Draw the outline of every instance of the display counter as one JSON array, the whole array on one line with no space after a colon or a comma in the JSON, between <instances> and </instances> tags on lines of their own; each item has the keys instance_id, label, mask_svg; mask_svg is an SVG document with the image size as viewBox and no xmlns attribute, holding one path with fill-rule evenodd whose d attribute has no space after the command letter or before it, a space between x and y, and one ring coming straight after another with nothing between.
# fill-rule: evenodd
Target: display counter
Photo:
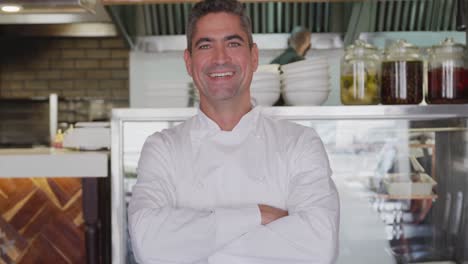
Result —
<instances>
[{"instance_id":1,"label":"display counter","mask_svg":"<svg viewBox=\"0 0 468 264\"><path fill-rule=\"evenodd\" d=\"M323 141L328 154L333 172L332 177L338 187L341 205L340 240L340 253L337 263L409 263L433 261L454 261L458 263L468 260L468 214L466 210L468 203L468 166L468 121L468 105L438 105L434 106L401 106L275 107L263 108L264 112L277 118L286 119L315 129ZM191 108L175 109L117 109L113 110L112 129L112 263L135 263L128 236L126 208L136 179L136 169L141 149L146 137L157 131L172 127L195 115L198 109ZM423 189L414 188L414 183L422 183ZM421 181L423 173L432 180Z\"/></svg>"}]
</instances>

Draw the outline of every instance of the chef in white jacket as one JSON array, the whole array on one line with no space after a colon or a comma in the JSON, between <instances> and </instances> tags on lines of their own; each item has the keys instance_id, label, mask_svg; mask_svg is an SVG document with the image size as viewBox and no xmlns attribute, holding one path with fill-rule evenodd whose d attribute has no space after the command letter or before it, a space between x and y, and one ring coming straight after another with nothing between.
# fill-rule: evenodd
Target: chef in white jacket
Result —
<instances>
[{"instance_id":1,"label":"chef in white jacket","mask_svg":"<svg viewBox=\"0 0 468 264\"><path fill-rule=\"evenodd\" d=\"M262 108L251 105L250 86L253 74L258 65L258 49L252 39L251 24L240 3L235 0L206 0L195 4L188 22L187 31L188 47L184 55L187 71L191 75L200 95L200 108L197 115L178 126L151 135L144 144L138 167L138 177L128 211L130 236L136 258L139 263L217 263L221 264L248 263L269 264L278 263L333 263L337 257L338 243L339 204L337 191L332 180L328 159L322 143L313 129L287 122L273 119L262 113Z\"/></svg>"}]
</instances>

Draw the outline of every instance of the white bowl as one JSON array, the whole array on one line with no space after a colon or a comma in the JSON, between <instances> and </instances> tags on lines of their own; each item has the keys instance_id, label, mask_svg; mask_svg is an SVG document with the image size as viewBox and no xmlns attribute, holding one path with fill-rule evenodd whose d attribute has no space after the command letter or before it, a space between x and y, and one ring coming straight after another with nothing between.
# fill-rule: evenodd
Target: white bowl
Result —
<instances>
[{"instance_id":1,"label":"white bowl","mask_svg":"<svg viewBox=\"0 0 468 264\"><path fill-rule=\"evenodd\" d=\"M314 79L329 78L329 73L328 68L322 68L311 71L293 72L285 72L279 76L282 80L286 79L297 78L310 79Z\"/></svg>"},{"instance_id":2,"label":"white bowl","mask_svg":"<svg viewBox=\"0 0 468 264\"><path fill-rule=\"evenodd\" d=\"M278 82L252 82L251 86L249 87L253 90L268 90L275 91L281 88L281 84L278 80Z\"/></svg>"},{"instance_id":3,"label":"white bowl","mask_svg":"<svg viewBox=\"0 0 468 264\"><path fill-rule=\"evenodd\" d=\"M283 91L283 98L286 104L289 105L297 106L316 105L320 105L324 103L328 98L328 96L330 92L330 90L326 90L324 91Z\"/></svg>"},{"instance_id":4,"label":"white bowl","mask_svg":"<svg viewBox=\"0 0 468 264\"><path fill-rule=\"evenodd\" d=\"M251 85L273 85L280 84L281 82L281 81L278 76L278 78L274 79L262 80L252 80Z\"/></svg>"},{"instance_id":5,"label":"white bowl","mask_svg":"<svg viewBox=\"0 0 468 264\"><path fill-rule=\"evenodd\" d=\"M289 86L283 85L285 86L282 86L283 91L288 92L305 91L303 92L312 91L326 91L331 90L329 85L321 86Z\"/></svg>"},{"instance_id":6,"label":"white bowl","mask_svg":"<svg viewBox=\"0 0 468 264\"><path fill-rule=\"evenodd\" d=\"M328 60L326 59L307 59L305 60L304 60L287 64L281 66L281 70L284 71L290 71L290 70L306 68L312 67L316 67L321 68L319 67L324 67L328 66Z\"/></svg>"},{"instance_id":7,"label":"white bowl","mask_svg":"<svg viewBox=\"0 0 468 264\"><path fill-rule=\"evenodd\" d=\"M262 65L258 65L258 67L256 73L264 72L277 73L279 72L279 69L280 65L278 64L266 64Z\"/></svg>"},{"instance_id":8,"label":"white bowl","mask_svg":"<svg viewBox=\"0 0 468 264\"><path fill-rule=\"evenodd\" d=\"M311 65L300 67L291 68L287 69L283 69L283 74L290 74L303 73L307 73L316 71L327 70L328 72L328 68L329 68L327 64L322 64L324 65Z\"/></svg>"},{"instance_id":9,"label":"white bowl","mask_svg":"<svg viewBox=\"0 0 468 264\"><path fill-rule=\"evenodd\" d=\"M279 72L274 73L268 72L255 72L252 79L254 81L267 81L278 80L280 79L280 75Z\"/></svg>"},{"instance_id":10,"label":"white bowl","mask_svg":"<svg viewBox=\"0 0 468 264\"><path fill-rule=\"evenodd\" d=\"M250 88L251 92L280 92L281 90L281 86L279 85L275 86L251 86Z\"/></svg>"},{"instance_id":11,"label":"white bowl","mask_svg":"<svg viewBox=\"0 0 468 264\"><path fill-rule=\"evenodd\" d=\"M255 101L257 104L258 105L267 106L271 106L279 99L280 95L280 91L278 90L279 91L259 92L261 91L255 92L257 91L251 91L251 96Z\"/></svg>"},{"instance_id":12,"label":"white bowl","mask_svg":"<svg viewBox=\"0 0 468 264\"><path fill-rule=\"evenodd\" d=\"M282 84L285 86L292 87L303 87L303 88L321 86L329 86L330 82L327 78L323 79L302 79L299 78L295 79L287 79L283 80Z\"/></svg>"}]
</instances>

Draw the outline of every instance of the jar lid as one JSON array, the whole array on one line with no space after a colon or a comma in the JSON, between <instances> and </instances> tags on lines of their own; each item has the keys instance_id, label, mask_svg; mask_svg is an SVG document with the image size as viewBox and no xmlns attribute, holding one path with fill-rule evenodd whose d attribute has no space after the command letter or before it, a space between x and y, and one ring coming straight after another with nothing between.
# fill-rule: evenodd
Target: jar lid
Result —
<instances>
[{"instance_id":1,"label":"jar lid","mask_svg":"<svg viewBox=\"0 0 468 264\"><path fill-rule=\"evenodd\" d=\"M420 59L420 52L418 47L414 45L407 42L406 40L400 39L395 42L388 47L385 51L385 56L387 60L391 60L396 59L394 60L416 59Z\"/></svg>"},{"instance_id":2,"label":"jar lid","mask_svg":"<svg viewBox=\"0 0 468 264\"><path fill-rule=\"evenodd\" d=\"M353 53L358 53L361 51L367 51L365 50L372 51L377 51L377 48L374 46L363 40L359 39L358 39L354 42L355 43L350 45L346 48L346 52Z\"/></svg>"},{"instance_id":3,"label":"jar lid","mask_svg":"<svg viewBox=\"0 0 468 264\"><path fill-rule=\"evenodd\" d=\"M365 57L369 58L378 59L378 51L377 47L374 46L363 40L357 39L355 42L347 47L345 53L345 60L349 60L359 58Z\"/></svg>"},{"instance_id":4,"label":"jar lid","mask_svg":"<svg viewBox=\"0 0 468 264\"><path fill-rule=\"evenodd\" d=\"M456 43L453 38L447 38L443 41L440 41L442 42L438 45L436 45L432 46L432 50L435 52L440 52L453 53L464 52L465 50L465 45L464 45L460 43Z\"/></svg>"}]
</instances>

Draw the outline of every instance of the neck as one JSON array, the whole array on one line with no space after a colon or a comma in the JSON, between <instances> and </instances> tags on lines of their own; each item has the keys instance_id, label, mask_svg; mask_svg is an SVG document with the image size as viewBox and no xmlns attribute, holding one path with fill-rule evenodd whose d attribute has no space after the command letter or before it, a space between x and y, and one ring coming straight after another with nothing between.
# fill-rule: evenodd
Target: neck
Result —
<instances>
[{"instance_id":1,"label":"neck","mask_svg":"<svg viewBox=\"0 0 468 264\"><path fill-rule=\"evenodd\" d=\"M204 100L200 100L200 108L202 112L216 123L224 131L232 131L239 122L243 116L249 112L253 108L249 100L244 100L240 103L236 103L227 101L221 104L212 104L204 102Z\"/></svg>"}]
</instances>

